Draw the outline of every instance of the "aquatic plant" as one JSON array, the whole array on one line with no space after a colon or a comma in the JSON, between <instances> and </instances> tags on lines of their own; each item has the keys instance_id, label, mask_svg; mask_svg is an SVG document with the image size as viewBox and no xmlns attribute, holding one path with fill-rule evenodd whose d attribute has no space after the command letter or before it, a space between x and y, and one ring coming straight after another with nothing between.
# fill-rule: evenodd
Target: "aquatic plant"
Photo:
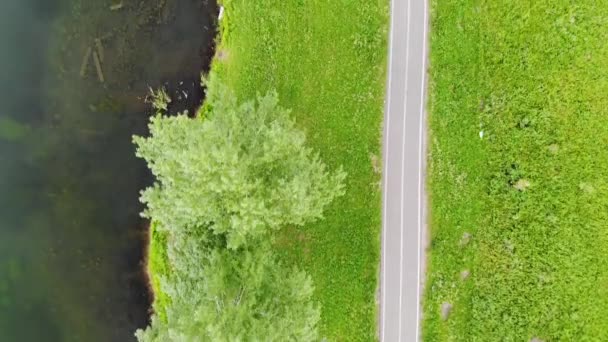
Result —
<instances>
[{"instance_id":1,"label":"aquatic plant","mask_svg":"<svg viewBox=\"0 0 608 342\"><path fill-rule=\"evenodd\" d=\"M160 88L156 91L150 87L149 90L149 94L146 99L146 102L150 103L156 111L167 111L168 106L171 102L171 99L164 88Z\"/></svg>"}]
</instances>

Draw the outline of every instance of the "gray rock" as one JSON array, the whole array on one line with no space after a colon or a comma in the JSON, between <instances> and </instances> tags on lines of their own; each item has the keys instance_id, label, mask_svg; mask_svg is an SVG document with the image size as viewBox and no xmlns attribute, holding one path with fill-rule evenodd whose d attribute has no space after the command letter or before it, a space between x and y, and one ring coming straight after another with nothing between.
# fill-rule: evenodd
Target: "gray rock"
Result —
<instances>
[{"instance_id":1,"label":"gray rock","mask_svg":"<svg viewBox=\"0 0 608 342\"><path fill-rule=\"evenodd\" d=\"M462 247L467 245L470 241L472 237L471 233L465 232L462 237L459 244Z\"/></svg>"},{"instance_id":2,"label":"gray rock","mask_svg":"<svg viewBox=\"0 0 608 342\"><path fill-rule=\"evenodd\" d=\"M555 144L552 144L548 146L548 148L549 152L553 154L557 154L559 151L559 145Z\"/></svg>"},{"instance_id":3,"label":"gray rock","mask_svg":"<svg viewBox=\"0 0 608 342\"><path fill-rule=\"evenodd\" d=\"M470 271L468 270L464 270L460 273L460 277L462 281L465 281L470 275Z\"/></svg>"},{"instance_id":4,"label":"gray rock","mask_svg":"<svg viewBox=\"0 0 608 342\"><path fill-rule=\"evenodd\" d=\"M529 188L531 184L530 181L529 181L525 179L520 179L512 186L516 189L520 191L524 191L528 188Z\"/></svg>"},{"instance_id":5,"label":"gray rock","mask_svg":"<svg viewBox=\"0 0 608 342\"><path fill-rule=\"evenodd\" d=\"M591 184L583 182L579 184L579 189L585 193L590 194L596 191L595 190L595 189Z\"/></svg>"},{"instance_id":6,"label":"gray rock","mask_svg":"<svg viewBox=\"0 0 608 342\"><path fill-rule=\"evenodd\" d=\"M449 318L449 316L453 307L453 305L447 302L443 302L441 306L441 318L444 322L445 321Z\"/></svg>"}]
</instances>

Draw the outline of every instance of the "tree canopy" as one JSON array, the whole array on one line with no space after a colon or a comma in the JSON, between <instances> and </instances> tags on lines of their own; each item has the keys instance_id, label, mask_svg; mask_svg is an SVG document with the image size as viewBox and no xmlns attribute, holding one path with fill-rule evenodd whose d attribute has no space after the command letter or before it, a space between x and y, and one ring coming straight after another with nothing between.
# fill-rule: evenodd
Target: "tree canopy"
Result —
<instances>
[{"instance_id":1,"label":"tree canopy","mask_svg":"<svg viewBox=\"0 0 608 342\"><path fill-rule=\"evenodd\" d=\"M166 237L164 245L169 273L160 277L160 291L169 299L163 302L163 317L153 316L150 327L135 333L140 341L310 341L316 339L320 310L312 301L313 286L311 279L303 271L285 266L278 262L272 252L272 232L286 225L301 225L321 217L324 209L334 198L343 194L345 173L341 170L329 172L316 153L305 145L305 134L297 128L288 111L279 107L277 93L271 93L240 105L227 87L212 83L208 88L205 116L191 119L184 115L169 117L158 114L150 119L150 137L134 137L138 156L146 160L156 179L155 184L142 192L141 199L147 207L144 213ZM158 111L166 110L164 92L157 92L153 104Z\"/></svg>"},{"instance_id":2,"label":"tree canopy","mask_svg":"<svg viewBox=\"0 0 608 342\"><path fill-rule=\"evenodd\" d=\"M172 117L154 116L149 125L151 137L134 137L138 156L146 160L158 182L143 192L141 198L147 206L144 215L161 223L161 227L171 230L185 230L204 225L209 227L217 234L226 234L229 248L235 249L266 234L269 229L277 229L287 224L301 225L321 217L324 207L343 192L345 173L341 170L331 173L312 150L305 146L305 135L289 117L288 111L279 107L276 92L261 96L257 100L238 104L236 98L225 86L213 85L207 99L210 109L205 118L190 119L184 115Z\"/></svg>"}]
</instances>

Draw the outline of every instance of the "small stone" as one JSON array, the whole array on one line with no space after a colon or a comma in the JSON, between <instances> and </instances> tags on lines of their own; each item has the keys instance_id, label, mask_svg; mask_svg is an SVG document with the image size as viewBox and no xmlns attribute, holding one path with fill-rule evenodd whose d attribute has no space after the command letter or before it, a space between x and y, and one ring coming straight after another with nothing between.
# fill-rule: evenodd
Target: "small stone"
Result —
<instances>
[{"instance_id":1,"label":"small stone","mask_svg":"<svg viewBox=\"0 0 608 342\"><path fill-rule=\"evenodd\" d=\"M555 224L559 221L557 217L558 216L556 216L552 214L550 214L547 218L548 222L553 223L551 224Z\"/></svg>"},{"instance_id":2,"label":"small stone","mask_svg":"<svg viewBox=\"0 0 608 342\"><path fill-rule=\"evenodd\" d=\"M579 189L584 192L588 194L595 192L595 191L594 187L590 184L588 183L584 183L584 182L579 184Z\"/></svg>"},{"instance_id":3,"label":"small stone","mask_svg":"<svg viewBox=\"0 0 608 342\"><path fill-rule=\"evenodd\" d=\"M116 11L122 9L124 5L121 1L120 3L114 4L110 6L110 10L112 11Z\"/></svg>"},{"instance_id":4,"label":"small stone","mask_svg":"<svg viewBox=\"0 0 608 342\"><path fill-rule=\"evenodd\" d=\"M514 187L515 188L520 191L524 191L528 188L529 188L531 184L530 183L528 180L524 179L520 179L513 185Z\"/></svg>"},{"instance_id":5,"label":"small stone","mask_svg":"<svg viewBox=\"0 0 608 342\"><path fill-rule=\"evenodd\" d=\"M462 237L459 243L459 244L461 247L465 246L470 242L472 235L470 234L471 233L465 232Z\"/></svg>"},{"instance_id":6,"label":"small stone","mask_svg":"<svg viewBox=\"0 0 608 342\"><path fill-rule=\"evenodd\" d=\"M222 49L217 52L217 59L221 61L225 61L228 60L229 54L227 50L226 49Z\"/></svg>"},{"instance_id":7,"label":"small stone","mask_svg":"<svg viewBox=\"0 0 608 342\"><path fill-rule=\"evenodd\" d=\"M538 277L539 282L543 284L550 282L548 281L550 280L548 275L543 273L541 274L539 274Z\"/></svg>"},{"instance_id":8,"label":"small stone","mask_svg":"<svg viewBox=\"0 0 608 342\"><path fill-rule=\"evenodd\" d=\"M382 172L382 166L381 168L379 157L374 154L370 154L370 157L372 165L373 171L377 174L381 174Z\"/></svg>"},{"instance_id":9,"label":"small stone","mask_svg":"<svg viewBox=\"0 0 608 342\"><path fill-rule=\"evenodd\" d=\"M531 339L530 342L543 342L545 341L537 337L535 337Z\"/></svg>"},{"instance_id":10,"label":"small stone","mask_svg":"<svg viewBox=\"0 0 608 342\"><path fill-rule=\"evenodd\" d=\"M453 305L447 302L443 302L441 306L441 318L444 322L445 321L449 318L449 316L453 307Z\"/></svg>"},{"instance_id":11,"label":"small stone","mask_svg":"<svg viewBox=\"0 0 608 342\"><path fill-rule=\"evenodd\" d=\"M559 150L559 145L555 144L552 144L548 146L548 148L549 152L553 154L557 154Z\"/></svg>"},{"instance_id":12,"label":"small stone","mask_svg":"<svg viewBox=\"0 0 608 342\"><path fill-rule=\"evenodd\" d=\"M470 271L468 270L463 270L460 274L460 278L463 282L464 281L470 276Z\"/></svg>"},{"instance_id":13,"label":"small stone","mask_svg":"<svg viewBox=\"0 0 608 342\"><path fill-rule=\"evenodd\" d=\"M513 253L515 248L515 246L512 241L506 240L505 243L505 248L511 253Z\"/></svg>"}]
</instances>

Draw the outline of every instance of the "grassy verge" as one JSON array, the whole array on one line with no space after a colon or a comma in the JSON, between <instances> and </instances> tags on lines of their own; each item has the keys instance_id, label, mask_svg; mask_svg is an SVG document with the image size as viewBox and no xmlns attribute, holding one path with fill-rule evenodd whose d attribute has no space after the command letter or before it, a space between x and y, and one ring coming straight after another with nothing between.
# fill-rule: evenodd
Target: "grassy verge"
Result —
<instances>
[{"instance_id":1,"label":"grassy verge","mask_svg":"<svg viewBox=\"0 0 608 342\"><path fill-rule=\"evenodd\" d=\"M334 170L341 164L348 173L346 195L336 200L326 212L325 220L299 229L286 229L277 240L277 245L285 261L302 267L312 276L316 290L315 298L322 306L321 335L338 341L373 340L376 335L376 309L375 296L379 259L379 242L381 207L379 184L380 177L373 165L379 157L384 90L388 7L388 1L315 2L270 0L250 1L223 1L227 13L223 23L223 36L213 68L241 99L248 99L272 89L277 89L282 107L290 108L300 127L306 130L309 145L321 153L321 158Z\"/></svg>"},{"instance_id":2,"label":"grassy verge","mask_svg":"<svg viewBox=\"0 0 608 342\"><path fill-rule=\"evenodd\" d=\"M150 237L149 244L147 270L152 291L154 295L153 310L156 315L162 320L166 320L166 314L165 309L171 300L161 289L161 278L168 278L170 275L170 268L167 253L167 238L166 234L157 230L155 222L150 224Z\"/></svg>"},{"instance_id":3,"label":"grassy verge","mask_svg":"<svg viewBox=\"0 0 608 342\"><path fill-rule=\"evenodd\" d=\"M574 2L562 0L532 3L525 1L433 0L432 7L430 126L431 130L430 183L432 235L428 281L425 303L424 338L429 341L526 341L536 337L548 341L588 341L605 339L608 335L608 269L603 265L608 258L608 154L608 51L605 19L608 15L608 6L599 2ZM441 320L440 305L449 301L453 306L448 321ZM460 273L466 269L471 274L463 281ZM469 242L462 238L465 233L472 234Z\"/></svg>"}]
</instances>

